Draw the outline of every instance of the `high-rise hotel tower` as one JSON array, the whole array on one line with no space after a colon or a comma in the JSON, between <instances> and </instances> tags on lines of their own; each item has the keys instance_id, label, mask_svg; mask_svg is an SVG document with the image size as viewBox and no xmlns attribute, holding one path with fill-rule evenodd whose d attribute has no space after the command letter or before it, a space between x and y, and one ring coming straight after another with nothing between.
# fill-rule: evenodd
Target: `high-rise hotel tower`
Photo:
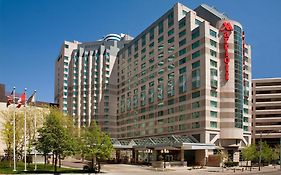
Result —
<instances>
[{"instance_id":1,"label":"high-rise hotel tower","mask_svg":"<svg viewBox=\"0 0 281 175\"><path fill-rule=\"evenodd\" d=\"M167 12L142 32L134 39L126 44L119 41L117 45L112 42L101 41L92 43L73 43L65 42L56 64L56 101L60 103L62 109L77 118L78 125L89 123L91 119L96 119L103 129L106 121L107 130L115 129L112 136L122 140L139 139L150 137L162 137L173 135L191 136L201 143L213 144L227 152L234 161L239 161L239 148L251 143L251 48L245 41L243 28L239 22L232 20L215 9L204 4L192 10L179 3ZM203 157L207 157L209 151L205 150ZM108 55L112 56L108 61Z\"/></svg>"},{"instance_id":2,"label":"high-rise hotel tower","mask_svg":"<svg viewBox=\"0 0 281 175\"><path fill-rule=\"evenodd\" d=\"M251 142L251 50L249 45L245 43L243 29L241 24L227 17L213 8L206 5L201 5L194 10L189 9L178 2L174 7L153 23L118 53L118 80L119 94L117 118L118 137L123 139L142 138L149 136L165 136L173 134L180 135L191 135L202 143L213 143L219 147L223 147L234 159L238 159L238 150Z\"/></svg>"},{"instance_id":3,"label":"high-rise hotel tower","mask_svg":"<svg viewBox=\"0 0 281 175\"><path fill-rule=\"evenodd\" d=\"M58 103L63 112L73 116L73 120L79 127L84 126L88 126L93 119L100 125L103 131L109 132L112 136L116 136L116 128L117 84L117 65L115 65L116 57L119 50L132 39L130 36L122 34L121 35L113 34L109 34L102 39L94 42L81 43L76 41L72 42L65 41L62 46L58 57L55 64L55 102Z\"/></svg>"}]
</instances>

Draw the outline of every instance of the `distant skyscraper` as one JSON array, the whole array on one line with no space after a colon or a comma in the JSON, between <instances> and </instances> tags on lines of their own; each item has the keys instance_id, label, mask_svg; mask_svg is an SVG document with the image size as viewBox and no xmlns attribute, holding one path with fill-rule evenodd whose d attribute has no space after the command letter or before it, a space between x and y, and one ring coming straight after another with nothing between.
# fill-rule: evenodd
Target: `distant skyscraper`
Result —
<instances>
[{"instance_id":1,"label":"distant skyscraper","mask_svg":"<svg viewBox=\"0 0 281 175\"><path fill-rule=\"evenodd\" d=\"M86 43L81 43L76 41L72 42L65 41L62 47L56 62L55 85L55 102L59 103L60 107L63 111L63 112L73 116L73 120L79 127L84 126L88 126L94 118L101 127L103 131L108 131L113 137L116 130L116 117L117 83L117 67L115 66L115 62L118 51L132 38L127 35L110 34L98 41Z\"/></svg>"}]
</instances>

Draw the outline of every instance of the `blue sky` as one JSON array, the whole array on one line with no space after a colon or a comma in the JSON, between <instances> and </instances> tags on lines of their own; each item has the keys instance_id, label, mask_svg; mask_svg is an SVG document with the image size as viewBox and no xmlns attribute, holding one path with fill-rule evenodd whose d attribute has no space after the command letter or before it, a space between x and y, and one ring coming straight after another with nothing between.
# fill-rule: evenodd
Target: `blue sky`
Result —
<instances>
[{"instance_id":1,"label":"blue sky","mask_svg":"<svg viewBox=\"0 0 281 175\"><path fill-rule=\"evenodd\" d=\"M178 1L192 9L203 3L213 6L221 12L225 12L230 18L238 21L243 25L245 32L246 42L252 45L252 62L253 78L274 77L281 77L281 35L280 31L281 25L281 1L277 0L267 0L261 1L247 0L204 0L206 1L185 0L180 1L166 0L75 0L0 0L0 83L6 84L6 90L10 91L14 85L17 87L17 92L22 92L26 86L30 95L35 88L38 92L38 99L42 101L53 102L54 86L54 63L59 51L60 46L64 40L92 41L96 40L109 33L126 33L135 36L157 19L168 10Z\"/></svg>"}]
</instances>

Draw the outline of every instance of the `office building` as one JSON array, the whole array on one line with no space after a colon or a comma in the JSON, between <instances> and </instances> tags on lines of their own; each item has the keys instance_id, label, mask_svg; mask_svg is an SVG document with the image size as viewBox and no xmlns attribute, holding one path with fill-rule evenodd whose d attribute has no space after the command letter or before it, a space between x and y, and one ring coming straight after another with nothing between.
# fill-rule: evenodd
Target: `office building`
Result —
<instances>
[{"instance_id":1,"label":"office building","mask_svg":"<svg viewBox=\"0 0 281 175\"><path fill-rule=\"evenodd\" d=\"M263 78L259 79L253 79L252 83L253 105L253 126L252 130L253 134L253 142L265 141L272 146L276 145L280 143L281 133L281 78Z\"/></svg>"}]
</instances>

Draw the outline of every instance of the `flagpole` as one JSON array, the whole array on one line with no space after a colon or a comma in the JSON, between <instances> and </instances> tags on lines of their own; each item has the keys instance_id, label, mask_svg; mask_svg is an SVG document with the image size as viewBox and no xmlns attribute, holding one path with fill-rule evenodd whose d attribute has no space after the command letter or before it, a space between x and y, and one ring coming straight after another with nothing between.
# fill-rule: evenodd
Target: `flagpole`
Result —
<instances>
[{"instance_id":1,"label":"flagpole","mask_svg":"<svg viewBox=\"0 0 281 175\"><path fill-rule=\"evenodd\" d=\"M36 150L36 146L34 149L34 165L35 163L34 171L38 170L37 169L37 162L36 157L37 155ZM36 113L34 113L34 129L35 127L34 132L35 130L34 137L36 141L36 136L37 132L36 127ZM34 99L35 99L36 91L35 89L34 92ZM34 110L35 108L35 100L34 101Z\"/></svg>"},{"instance_id":2,"label":"flagpole","mask_svg":"<svg viewBox=\"0 0 281 175\"><path fill-rule=\"evenodd\" d=\"M27 171L26 162L26 99L24 99L24 171ZM25 95L26 97L26 90L27 90L25 87L25 93L24 91Z\"/></svg>"},{"instance_id":3,"label":"flagpole","mask_svg":"<svg viewBox=\"0 0 281 175\"><path fill-rule=\"evenodd\" d=\"M13 152L14 166L13 171L17 171L16 168L16 150L15 146L16 148L15 137L15 124L16 124L15 120L16 106L15 100L15 96L16 90L15 92L15 87L13 87L13 96L14 106L13 121Z\"/></svg>"}]
</instances>

